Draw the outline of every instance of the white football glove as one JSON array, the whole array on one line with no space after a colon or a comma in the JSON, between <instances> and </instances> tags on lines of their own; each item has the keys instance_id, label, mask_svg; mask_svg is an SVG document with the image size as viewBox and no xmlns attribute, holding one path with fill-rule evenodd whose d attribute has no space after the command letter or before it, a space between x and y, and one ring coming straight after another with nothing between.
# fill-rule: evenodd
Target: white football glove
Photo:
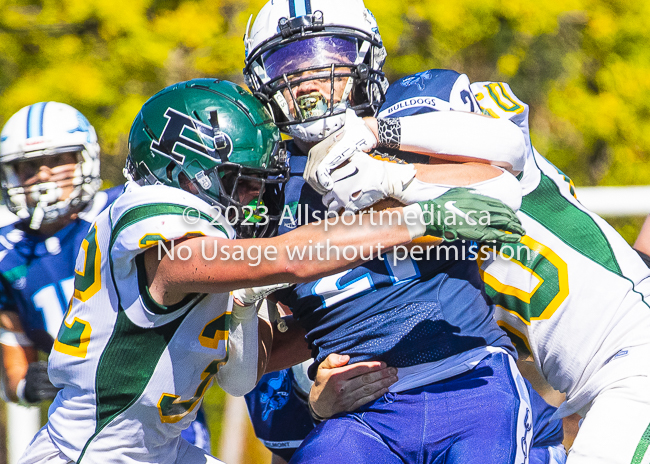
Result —
<instances>
[{"instance_id":1,"label":"white football glove","mask_svg":"<svg viewBox=\"0 0 650 464\"><path fill-rule=\"evenodd\" d=\"M313 147L309 152L308 159L303 175L306 182L320 194L323 195L333 188L333 181L330 173L357 152L369 152L377 146L377 139L373 133L367 126L361 117L357 116L353 109L347 109L344 127Z\"/></svg>"},{"instance_id":2,"label":"white football glove","mask_svg":"<svg viewBox=\"0 0 650 464\"><path fill-rule=\"evenodd\" d=\"M414 178L416 174L415 166L408 164L401 164L377 159L363 152L357 152L349 159L347 164L331 173L332 189L324 195L323 202L330 212L338 212L342 209L346 211L355 212L368 207L382 199L389 197L399 198L403 190Z\"/></svg>"}]
</instances>

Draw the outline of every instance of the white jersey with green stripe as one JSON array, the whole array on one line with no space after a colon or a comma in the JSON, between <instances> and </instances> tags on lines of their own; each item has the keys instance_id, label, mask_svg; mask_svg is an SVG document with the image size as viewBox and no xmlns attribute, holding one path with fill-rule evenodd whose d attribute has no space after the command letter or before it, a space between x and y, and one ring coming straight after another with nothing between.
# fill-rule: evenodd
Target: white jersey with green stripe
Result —
<instances>
[{"instance_id":1,"label":"white jersey with green stripe","mask_svg":"<svg viewBox=\"0 0 650 464\"><path fill-rule=\"evenodd\" d=\"M207 236L233 239L234 231L210 205L187 192L161 185L141 187L131 181L110 208L100 214L83 243L77 259L73 298L49 360L49 375L55 385L62 388L49 411L48 430L54 442L65 455L77 463L171 463L175 461L181 432L194 420L205 392L214 380L217 370L227 360L227 340L232 301L231 294L192 294L173 306L161 306L150 298L143 269L143 251L164 242L168 250L174 241L188 237Z\"/></svg>"},{"instance_id":2,"label":"white jersey with green stripe","mask_svg":"<svg viewBox=\"0 0 650 464\"><path fill-rule=\"evenodd\" d=\"M522 205L518 214L527 234L517 246L502 248L500 254L488 258L480 264L488 293L497 307L496 315L501 326L526 345L540 370L551 386L567 394L566 413L575 412L587 404L604 388L613 381L637 374L639 367L637 356L627 356L629 351L650 353L650 277L648 269L633 249L606 221L584 208L576 198L572 181L535 150L530 140L528 122L528 106L516 98L507 84L491 82L472 83L471 88L485 113L498 118L507 118L520 127L527 141L526 163L520 178L523 196Z\"/></svg>"}]
</instances>

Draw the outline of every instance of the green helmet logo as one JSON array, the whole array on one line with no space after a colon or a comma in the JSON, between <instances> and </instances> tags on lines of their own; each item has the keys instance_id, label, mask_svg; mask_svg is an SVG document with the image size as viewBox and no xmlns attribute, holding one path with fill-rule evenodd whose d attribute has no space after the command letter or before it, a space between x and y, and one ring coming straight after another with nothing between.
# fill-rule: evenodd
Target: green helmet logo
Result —
<instances>
[{"instance_id":1,"label":"green helmet logo","mask_svg":"<svg viewBox=\"0 0 650 464\"><path fill-rule=\"evenodd\" d=\"M188 152L202 154L215 162L227 162L233 150L233 144L229 135L220 130L218 126L208 126L172 108L168 108L164 115L168 120L159 140L152 141L151 150L173 160L182 165ZM211 115L211 120L218 121L218 114L215 110ZM200 143L193 140L200 139Z\"/></svg>"},{"instance_id":2,"label":"green helmet logo","mask_svg":"<svg viewBox=\"0 0 650 464\"><path fill-rule=\"evenodd\" d=\"M135 118L129 137L129 152L125 172L128 178L144 184L163 184L188 191L220 209L242 237L255 237L268 236L276 231L283 207L284 184L288 178L288 168L284 146L279 132L267 110L250 93L233 83L212 79L196 79L167 87L149 99ZM250 200L251 184L254 191L259 187L257 198Z\"/></svg>"}]
</instances>

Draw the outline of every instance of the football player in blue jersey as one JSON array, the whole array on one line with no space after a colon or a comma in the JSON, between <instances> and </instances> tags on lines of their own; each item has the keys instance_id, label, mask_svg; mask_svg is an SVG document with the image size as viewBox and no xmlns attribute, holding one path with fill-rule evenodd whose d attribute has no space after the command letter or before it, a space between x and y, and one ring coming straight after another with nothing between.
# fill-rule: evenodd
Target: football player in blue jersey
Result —
<instances>
[{"instance_id":1,"label":"football player in blue jersey","mask_svg":"<svg viewBox=\"0 0 650 464\"><path fill-rule=\"evenodd\" d=\"M247 51L246 73L250 84L260 98L273 108L279 125L296 137L303 152L310 149L304 176L332 211L364 209L381 198L391 197L406 205L426 192L443 191L449 186L423 183L418 177L411 181L405 171L361 153L376 149L411 162L478 161L500 166L517 175L524 195L519 215L528 232L519 248L535 251L522 258L504 259L495 255L480 263L489 298L497 304L496 314L500 324L530 349L538 369L552 387L567 394L567 401L558 409L557 418L577 413L585 418L568 458L568 463L626 463L647 460L650 407L648 364L644 361L650 351L650 317L648 313L648 271L639 257L607 223L578 203L571 180L531 147L527 105L519 100L504 82L469 83L468 77L450 70L429 70L406 77L388 87L380 70L386 56L373 16L355 2L290 0L265 6L246 38ZM524 137L524 145L514 149L511 134L516 127ZM549 294L542 286L556 286ZM472 112L491 116L483 119ZM325 140L314 147L310 143Z\"/></svg>"},{"instance_id":2,"label":"football player in blue jersey","mask_svg":"<svg viewBox=\"0 0 650 464\"><path fill-rule=\"evenodd\" d=\"M0 180L3 196L8 207L17 217L17 222L0 229L0 306L3 329L0 340L3 356L3 391L8 400L30 404L54 398L56 391L47 378L47 363L37 361L37 351L49 353L71 296L76 254L95 216L119 195L121 187L99 193L99 147L94 129L80 112L66 104L55 102L42 102L25 107L12 116L3 127L0 142Z\"/></svg>"},{"instance_id":3,"label":"football player in blue jersey","mask_svg":"<svg viewBox=\"0 0 650 464\"><path fill-rule=\"evenodd\" d=\"M286 303L306 332L316 360L311 373L333 352L348 355L352 361L381 360L400 369L399 380L383 398L322 423L294 455L291 462L404 462L445 459L449 462L513 462L527 458L532 437L529 395L512 359L512 345L493 319L493 308L486 302L476 263L462 257L472 244L458 241L449 245L455 254L432 258L410 257L377 259L348 271L275 294L281 302ZM513 176L489 166L417 166L395 163L386 168L391 175L356 165L338 177L319 169L323 159L337 169L347 151L369 150L377 146L377 138L358 115L374 115L383 101L387 86L381 70L385 56L374 19L360 1L282 1L267 2L245 37L247 52L245 73L250 89L273 110L277 126L295 138L289 144L291 176L286 188L287 204L295 214L280 226L281 233L307 221L318 212L323 213L321 195L329 192L321 185L354 176L369 175L389 180L385 187L396 197L409 186L429 182L440 184L441 194L453 185L470 185L483 194L494 196L517 208L521 191ZM511 154L514 160L524 146L523 135L510 123L467 115L478 120L485 136L498 145L499 156ZM391 146L391 126L381 126L383 146ZM326 196L325 203L335 212L348 205ZM513 389L501 389L503 378L517 379ZM355 137L355 144L347 144L348 133ZM382 191L361 193L371 198ZM502 409L489 408L486 404L500 404Z\"/></svg>"},{"instance_id":4,"label":"football player in blue jersey","mask_svg":"<svg viewBox=\"0 0 650 464\"><path fill-rule=\"evenodd\" d=\"M3 197L8 207L16 216L15 222L0 228L0 344L3 394L7 400L29 405L54 398L58 390L50 382L47 372L47 362L38 360L38 352L50 353L73 291L74 267L77 253L95 217L121 193L122 185L101 192L99 147L95 130L82 113L67 104L55 102L41 102L22 108L8 120L2 130L0 145L0 179ZM183 432L183 438L209 452L210 446L207 424L202 409L196 421Z\"/></svg>"}]
</instances>

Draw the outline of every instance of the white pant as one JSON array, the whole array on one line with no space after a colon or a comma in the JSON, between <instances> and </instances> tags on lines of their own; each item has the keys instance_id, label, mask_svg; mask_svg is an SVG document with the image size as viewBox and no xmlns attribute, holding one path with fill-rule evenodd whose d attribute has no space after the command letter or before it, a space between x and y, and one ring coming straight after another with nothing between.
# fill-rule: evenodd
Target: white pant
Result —
<instances>
[{"instance_id":1,"label":"white pant","mask_svg":"<svg viewBox=\"0 0 650 464\"><path fill-rule=\"evenodd\" d=\"M64 455L53 442L47 430L47 426L44 426L36 435L23 455L19 460L17 464L74 464L74 462ZM224 464L223 462L206 453L205 451L191 444L185 440L181 438L177 453L176 464ZM110 462L118 462L114 460Z\"/></svg>"},{"instance_id":2,"label":"white pant","mask_svg":"<svg viewBox=\"0 0 650 464\"><path fill-rule=\"evenodd\" d=\"M650 464L650 393L650 377L641 375L620 380L600 392L585 415L576 438L568 455L567 464Z\"/></svg>"}]
</instances>

